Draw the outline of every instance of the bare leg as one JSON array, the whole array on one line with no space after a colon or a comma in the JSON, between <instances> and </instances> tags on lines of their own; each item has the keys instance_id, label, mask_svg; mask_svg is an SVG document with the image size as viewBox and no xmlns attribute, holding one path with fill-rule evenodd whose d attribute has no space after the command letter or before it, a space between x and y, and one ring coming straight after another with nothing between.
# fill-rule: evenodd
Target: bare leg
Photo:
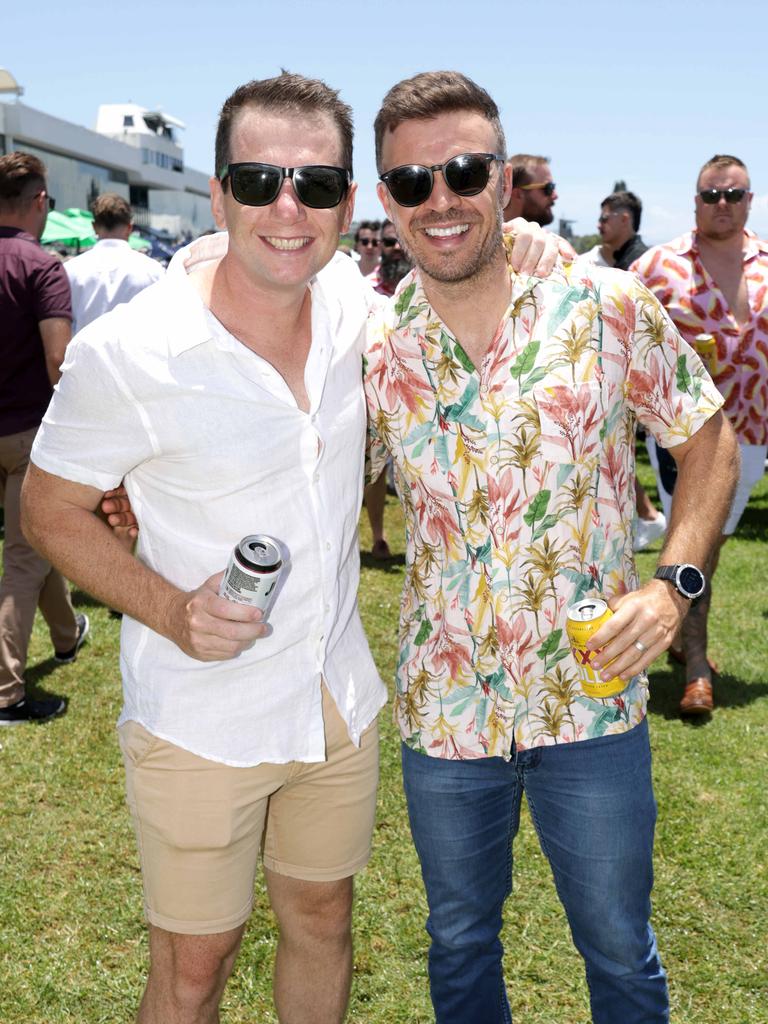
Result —
<instances>
[{"instance_id":1,"label":"bare leg","mask_svg":"<svg viewBox=\"0 0 768 1024\"><path fill-rule=\"evenodd\" d=\"M385 558L389 556L389 550L384 534L384 512L387 484L385 468L378 479L367 486L364 493L364 501L367 511L372 533L372 551L375 557Z\"/></svg>"},{"instance_id":2,"label":"bare leg","mask_svg":"<svg viewBox=\"0 0 768 1024\"><path fill-rule=\"evenodd\" d=\"M659 516L659 512L653 504L637 478L635 478L635 492L636 510L638 518L648 520L656 520Z\"/></svg>"},{"instance_id":3,"label":"bare leg","mask_svg":"<svg viewBox=\"0 0 768 1024\"><path fill-rule=\"evenodd\" d=\"M226 932L209 935L189 935L170 932L150 925L150 972L138 1015L137 1024L219 1024L219 1005L226 982L232 970L244 930L244 926Z\"/></svg>"},{"instance_id":4,"label":"bare leg","mask_svg":"<svg viewBox=\"0 0 768 1024\"><path fill-rule=\"evenodd\" d=\"M348 1005L352 970L351 914L353 887L352 877L332 882L312 882L298 880L264 869L272 907L278 920L280 933L275 965L274 996L280 1024L342 1024Z\"/></svg>"}]
</instances>

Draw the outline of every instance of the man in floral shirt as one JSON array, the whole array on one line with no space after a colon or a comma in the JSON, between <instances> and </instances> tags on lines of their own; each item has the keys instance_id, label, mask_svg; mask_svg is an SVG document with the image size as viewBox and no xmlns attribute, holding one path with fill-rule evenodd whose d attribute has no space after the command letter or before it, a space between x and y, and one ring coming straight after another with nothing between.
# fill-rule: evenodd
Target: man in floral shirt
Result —
<instances>
[{"instance_id":1,"label":"man in floral shirt","mask_svg":"<svg viewBox=\"0 0 768 1024\"><path fill-rule=\"evenodd\" d=\"M712 561L713 575L721 546L735 530L753 488L763 475L768 443L768 244L746 228L752 196L747 168L738 157L717 154L702 167L697 180L696 229L667 244L649 249L631 268L663 304L682 336L692 345L707 343L710 351L703 357L724 400L723 409L735 431L741 454L741 474L738 489ZM671 656L686 663L686 686L680 707L683 714L707 714L713 709L712 664L707 658L707 621L712 591L710 587L686 619L682 631L682 651L670 650ZM675 482L675 467L663 444L655 449L660 495L668 507Z\"/></svg>"},{"instance_id":2,"label":"man in floral shirt","mask_svg":"<svg viewBox=\"0 0 768 1024\"><path fill-rule=\"evenodd\" d=\"M401 83L388 92L375 124L380 199L418 270L405 278L369 346L366 375L374 476L388 451L394 458L407 526L407 572L401 610L396 716L402 733L404 784L430 908L430 982L438 1024L510 1021L501 965L500 915L511 886L511 848L524 790L586 968L594 1021L609 1024L668 1021L666 980L649 923L655 805L651 786L644 669L669 643L690 602L671 583L655 580L639 590L632 548L635 419L675 452L681 475L662 563L705 565L727 512L734 477L735 443L719 408L722 401L698 358L682 340L653 296L626 274L611 270L559 268L546 282L518 275L509 268L500 220L511 186L498 110L488 94L459 73L434 71ZM604 679L619 674L629 682L620 696L596 701L582 693L565 632L567 606L581 597L600 593L610 599L615 615L593 639Z\"/></svg>"}]
</instances>

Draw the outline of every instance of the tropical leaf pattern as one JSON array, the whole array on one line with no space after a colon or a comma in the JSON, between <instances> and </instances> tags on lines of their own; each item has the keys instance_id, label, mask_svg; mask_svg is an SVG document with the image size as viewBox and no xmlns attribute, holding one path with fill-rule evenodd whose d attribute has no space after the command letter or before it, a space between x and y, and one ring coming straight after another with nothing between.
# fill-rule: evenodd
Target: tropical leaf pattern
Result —
<instances>
[{"instance_id":1,"label":"tropical leaf pattern","mask_svg":"<svg viewBox=\"0 0 768 1024\"><path fill-rule=\"evenodd\" d=\"M457 339L431 309L417 272L404 279L392 303L372 320L364 373L369 415L371 471L376 475L391 452L406 517L407 569L401 607L395 714L405 741L418 750L450 759L509 755L513 739L519 748L582 740L634 727L646 712L647 680L638 676L619 697L592 701L580 689L565 630L566 606L586 594L617 595L638 586L632 548L635 419L639 419L668 448L689 438L723 402L695 354L684 344L654 297L631 276L620 271L564 266L545 281L511 275L511 304L480 367L475 369Z\"/></svg>"},{"instance_id":2,"label":"tropical leaf pattern","mask_svg":"<svg viewBox=\"0 0 768 1024\"><path fill-rule=\"evenodd\" d=\"M718 389L724 398L724 409L741 443L763 445L768 443L768 244L749 231L745 231L744 275L750 312L747 324L740 324L731 311L723 294L703 265L694 230L667 244L649 249L631 268L660 301L685 340L693 347L696 334L705 333L714 336L717 352L708 368ZM685 372L685 365L677 368L678 375Z\"/></svg>"}]
</instances>

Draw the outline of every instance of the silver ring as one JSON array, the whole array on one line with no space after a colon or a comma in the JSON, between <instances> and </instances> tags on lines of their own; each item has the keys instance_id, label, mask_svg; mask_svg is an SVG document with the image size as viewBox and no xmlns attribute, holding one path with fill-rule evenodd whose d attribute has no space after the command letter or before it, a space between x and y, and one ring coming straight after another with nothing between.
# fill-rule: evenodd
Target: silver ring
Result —
<instances>
[{"instance_id":1,"label":"silver ring","mask_svg":"<svg viewBox=\"0 0 768 1024\"><path fill-rule=\"evenodd\" d=\"M634 643L634 645L641 654L647 652L647 648L641 641L637 640Z\"/></svg>"}]
</instances>

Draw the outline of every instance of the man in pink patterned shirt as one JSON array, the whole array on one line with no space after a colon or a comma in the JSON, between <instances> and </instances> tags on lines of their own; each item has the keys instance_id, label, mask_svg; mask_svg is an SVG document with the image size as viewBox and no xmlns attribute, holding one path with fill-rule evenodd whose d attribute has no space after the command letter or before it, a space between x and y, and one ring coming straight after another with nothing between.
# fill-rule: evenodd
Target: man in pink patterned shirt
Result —
<instances>
[{"instance_id":1,"label":"man in pink patterned shirt","mask_svg":"<svg viewBox=\"0 0 768 1024\"><path fill-rule=\"evenodd\" d=\"M768 438L768 245L745 227L752 197L746 164L733 155L716 155L703 166L698 177L695 202L696 229L667 244L650 249L632 265L632 269L664 305L684 339L700 351L724 400L723 408L732 425L740 445L742 467L739 485L709 575L711 581L723 541L735 530L753 487L763 474ZM714 666L707 658L707 621L712 590L709 584L707 591L691 610L682 627L682 652L671 648L671 656L686 663L686 687L680 706L682 714L707 714L713 709L712 674ZM673 461L663 449L656 448L660 493L668 513L675 476Z\"/></svg>"}]
</instances>

